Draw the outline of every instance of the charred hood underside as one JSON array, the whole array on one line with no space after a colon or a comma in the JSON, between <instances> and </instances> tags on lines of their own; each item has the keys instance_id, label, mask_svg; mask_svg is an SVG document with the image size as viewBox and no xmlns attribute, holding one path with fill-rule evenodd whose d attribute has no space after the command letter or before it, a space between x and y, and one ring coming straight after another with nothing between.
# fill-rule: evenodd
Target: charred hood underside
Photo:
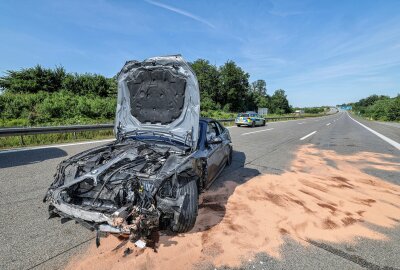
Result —
<instances>
[{"instance_id":1,"label":"charred hood underside","mask_svg":"<svg viewBox=\"0 0 400 270\"><path fill-rule=\"evenodd\" d=\"M163 125L169 124L178 119L182 112L184 104L186 82L185 78L178 74L174 74L170 70L156 69L152 70L144 69L139 71L137 76L133 79L127 82L130 93L131 114L142 123L148 123L155 124L159 123Z\"/></svg>"},{"instance_id":2,"label":"charred hood underside","mask_svg":"<svg viewBox=\"0 0 400 270\"><path fill-rule=\"evenodd\" d=\"M176 140L180 141L194 149L196 147L198 138L198 127L200 111L200 95L197 79L193 71L186 61L179 55L156 57L147 59L142 62L128 60L118 75L118 95L115 126L115 132L118 136L139 131L162 132L167 133Z\"/></svg>"}]
</instances>

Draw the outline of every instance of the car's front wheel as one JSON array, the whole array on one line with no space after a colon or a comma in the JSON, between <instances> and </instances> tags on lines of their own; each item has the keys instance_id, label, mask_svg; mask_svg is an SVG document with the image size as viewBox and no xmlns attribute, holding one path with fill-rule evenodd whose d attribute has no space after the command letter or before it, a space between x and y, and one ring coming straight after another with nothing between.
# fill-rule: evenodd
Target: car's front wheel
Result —
<instances>
[{"instance_id":1,"label":"car's front wheel","mask_svg":"<svg viewBox=\"0 0 400 270\"><path fill-rule=\"evenodd\" d=\"M178 218L176 222L173 222L171 227L172 231L180 233L186 232L193 228L197 217L198 209L198 190L196 181L193 180L186 183L185 185L178 187L177 192L178 196L186 196L181 207L180 213Z\"/></svg>"},{"instance_id":2,"label":"car's front wheel","mask_svg":"<svg viewBox=\"0 0 400 270\"><path fill-rule=\"evenodd\" d=\"M227 166L230 166L232 163L233 155L233 151L231 148L230 151L228 155L227 162Z\"/></svg>"}]
</instances>

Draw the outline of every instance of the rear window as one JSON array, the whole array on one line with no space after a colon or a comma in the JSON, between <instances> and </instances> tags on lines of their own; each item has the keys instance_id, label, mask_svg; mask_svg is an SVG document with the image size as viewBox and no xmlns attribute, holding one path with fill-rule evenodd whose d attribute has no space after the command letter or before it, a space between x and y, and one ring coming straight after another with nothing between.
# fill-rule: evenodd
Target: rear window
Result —
<instances>
[{"instance_id":1,"label":"rear window","mask_svg":"<svg viewBox=\"0 0 400 270\"><path fill-rule=\"evenodd\" d=\"M243 113L239 113L237 117L249 117L249 114Z\"/></svg>"}]
</instances>

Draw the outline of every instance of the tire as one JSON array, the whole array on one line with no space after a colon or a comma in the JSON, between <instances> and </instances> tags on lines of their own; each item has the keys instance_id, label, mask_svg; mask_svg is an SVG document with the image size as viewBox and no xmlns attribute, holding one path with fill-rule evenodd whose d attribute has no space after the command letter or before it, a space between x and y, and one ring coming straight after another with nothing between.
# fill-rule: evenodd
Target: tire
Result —
<instances>
[{"instance_id":1,"label":"tire","mask_svg":"<svg viewBox=\"0 0 400 270\"><path fill-rule=\"evenodd\" d=\"M261 125L265 126L266 124L266 122L267 121L263 120L263 124Z\"/></svg>"},{"instance_id":2,"label":"tire","mask_svg":"<svg viewBox=\"0 0 400 270\"><path fill-rule=\"evenodd\" d=\"M242 125L238 124L237 123L237 127L240 127Z\"/></svg>"},{"instance_id":3,"label":"tire","mask_svg":"<svg viewBox=\"0 0 400 270\"><path fill-rule=\"evenodd\" d=\"M255 126L255 121L253 121L251 127L254 128Z\"/></svg>"},{"instance_id":4,"label":"tire","mask_svg":"<svg viewBox=\"0 0 400 270\"><path fill-rule=\"evenodd\" d=\"M233 155L233 151L231 147L230 150L227 161L227 166L230 166L232 163Z\"/></svg>"},{"instance_id":5,"label":"tire","mask_svg":"<svg viewBox=\"0 0 400 270\"><path fill-rule=\"evenodd\" d=\"M188 197L183 202L187 205L182 206L181 210L176 223L172 222L171 227L172 231L179 233L186 232L190 230L194 227L197 216L198 210L198 190L196 181L191 180L183 186L179 187L176 194L182 195L186 195ZM187 200L187 203L184 202Z\"/></svg>"}]
</instances>

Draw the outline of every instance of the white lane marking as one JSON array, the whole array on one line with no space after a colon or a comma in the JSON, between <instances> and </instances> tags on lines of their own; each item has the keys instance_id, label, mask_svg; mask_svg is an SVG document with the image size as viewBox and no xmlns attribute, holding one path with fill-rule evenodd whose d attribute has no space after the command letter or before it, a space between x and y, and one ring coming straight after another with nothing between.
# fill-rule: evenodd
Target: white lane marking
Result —
<instances>
[{"instance_id":1,"label":"white lane marking","mask_svg":"<svg viewBox=\"0 0 400 270\"><path fill-rule=\"evenodd\" d=\"M374 134L380 138L393 146L399 150L400 150L400 143L398 143L395 141L383 135L368 127L354 119L347 113L348 116L354 121Z\"/></svg>"},{"instance_id":2,"label":"white lane marking","mask_svg":"<svg viewBox=\"0 0 400 270\"><path fill-rule=\"evenodd\" d=\"M306 122L302 122L297 124L301 125L299 124L304 124Z\"/></svg>"},{"instance_id":3,"label":"white lane marking","mask_svg":"<svg viewBox=\"0 0 400 270\"><path fill-rule=\"evenodd\" d=\"M283 123L288 122L295 122L300 120L286 120L284 121L268 121L267 123L268 125L271 124Z\"/></svg>"},{"instance_id":4,"label":"white lane marking","mask_svg":"<svg viewBox=\"0 0 400 270\"><path fill-rule=\"evenodd\" d=\"M309 134L299 139L302 140L303 140L311 136L317 132L318 131L314 131Z\"/></svg>"},{"instance_id":5,"label":"white lane marking","mask_svg":"<svg viewBox=\"0 0 400 270\"><path fill-rule=\"evenodd\" d=\"M328 124L325 125L328 126L332 123L328 123Z\"/></svg>"},{"instance_id":6,"label":"white lane marking","mask_svg":"<svg viewBox=\"0 0 400 270\"><path fill-rule=\"evenodd\" d=\"M51 148L55 148L62 147L79 145L90 144L106 142L114 141L116 139L106 139L104 140L90 141L74 143L63 144L51 145L41 146L35 147L21 148L4 150L0 150L0 154L10 153L17 152L27 151L34 150Z\"/></svg>"},{"instance_id":7,"label":"white lane marking","mask_svg":"<svg viewBox=\"0 0 400 270\"><path fill-rule=\"evenodd\" d=\"M226 127L224 128L230 129L231 128L235 128L237 126L228 126L230 127Z\"/></svg>"},{"instance_id":8,"label":"white lane marking","mask_svg":"<svg viewBox=\"0 0 400 270\"><path fill-rule=\"evenodd\" d=\"M298 120L293 120L277 121L267 122L268 125L272 124L283 123L287 122L291 122L295 123L293 122L304 120L302 119L296 119ZM315 120L313 121L319 121L326 118L328 116L323 116L319 117L321 119ZM311 119L310 120L311 122Z\"/></svg>"},{"instance_id":9,"label":"white lane marking","mask_svg":"<svg viewBox=\"0 0 400 270\"><path fill-rule=\"evenodd\" d=\"M268 129L267 129L256 131L245 133L241 134L241 135L245 135L261 132L271 130L275 129L274 128L270 128Z\"/></svg>"}]
</instances>

